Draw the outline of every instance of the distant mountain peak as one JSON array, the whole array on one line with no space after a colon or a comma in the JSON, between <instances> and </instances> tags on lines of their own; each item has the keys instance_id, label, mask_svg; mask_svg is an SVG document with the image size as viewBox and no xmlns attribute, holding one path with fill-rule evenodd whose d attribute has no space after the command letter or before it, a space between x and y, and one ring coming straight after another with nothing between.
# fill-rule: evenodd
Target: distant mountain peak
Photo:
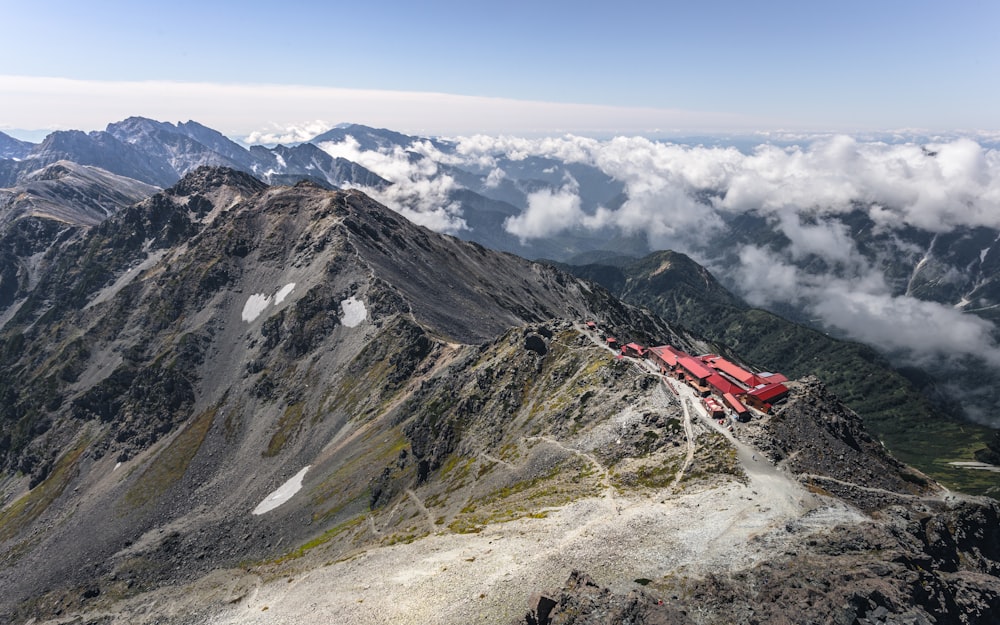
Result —
<instances>
[{"instance_id":1,"label":"distant mountain peak","mask_svg":"<svg viewBox=\"0 0 1000 625\"><path fill-rule=\"evenodd\" d=\"M226 167L216 166L201 166L187 174L173 186L166 190L169 195L186 196L198 193L204 193L225 186L237 188L251 194L264 190L268 185L247 173Z\"/></svg>"}]
</instances>

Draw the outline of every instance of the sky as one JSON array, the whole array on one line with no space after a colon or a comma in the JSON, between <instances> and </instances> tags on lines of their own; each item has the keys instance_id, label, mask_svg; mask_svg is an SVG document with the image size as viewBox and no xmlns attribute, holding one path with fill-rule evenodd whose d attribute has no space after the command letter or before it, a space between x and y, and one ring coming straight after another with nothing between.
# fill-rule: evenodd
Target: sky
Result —
<instances>
[{"instance_id":1,"label":"sky","mask_svg":"<svg viewBox=\"0 0 1000 625\"><path fill-rule=\"evenodd\" d=\"M856 132L908 128L935 131L1000 130L1000 36L1000 4L994 1L766 2L720 1L584 3L574 2L348 2L175 0L171 2L1 0L0 5L0 131L70 128L93 130L134 114L166 121L195 120L235 137L302 126L354 122L425 135L576 133L586 135L753 132L775 130Z\"/></svg>"}]
</instances>

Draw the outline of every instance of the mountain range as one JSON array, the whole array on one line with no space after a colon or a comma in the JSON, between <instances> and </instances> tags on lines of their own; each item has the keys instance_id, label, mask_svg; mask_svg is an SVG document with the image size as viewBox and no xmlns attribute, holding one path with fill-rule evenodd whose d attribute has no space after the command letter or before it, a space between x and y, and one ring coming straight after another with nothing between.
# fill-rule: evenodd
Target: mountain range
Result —
<instances>
[{"instance_id":1,"label":"mountain range","mask_svg":"<svg viewBox=\"0 0 1000 625\"><path fill-rule=\"evenodd\" d=\"M589 184L624 203L616 181L598 170L541 159L519 164L541 177L534 181L466 172L468 185L441 186L442 195L406 195L405 182L321 149L339 138L396 154L399 139L392 133L348 126L314 145L245 149L198 124L164 124L133 118L99 133L64 133L5 161L0 304L0 613L10 622L185 623L328 622L598 622L609 613L634 622L992 622L1000 612L999 507L995 501L955 493L889 454L875 425L890 433L891 410L868 404L864 420L842 400L905 405L905 431L939 433L940 411L876 353L751 308L685 255L662 252L637 260L595 252L564 269L436 232L407 220L408 214L504 225L498 214L478 222L471 205L515 207L484 192L524 199L559 192L570 169L579 189ZM757 371L776 362L790 376L788 399L743 424L711 420L698 394L647 361L608 350L606 338L721 355ZM545 242L577 255L580 242L644 252L642 236L598 238L584 229ZM446 172L419 152L448 147L431 141L391 161ZM834 347L859 371L837 372L836 361L813 362ZM417 210L431 198L469 202L434 213ZM139 153L149 155L128 165L133 172L165 177L154 182L112 169ZM415 204L391 208L353 187ZM884 376L883 395L872 396L871 376ZM899 436L891 447L920 456Z\"/></svg>"},{"instance_id":2,"label":"mountain range","mask_svg":"<svg viewBox=\"0 0 1000 625\"><path fill-rule=\"evenodd\" d=\"M725 221L704 230L696 224L687 226L698 237L676 237L688 257L707 267L731 296L713 288L698 297L697 311L740 299L737 309L776 313L781 317L763 316L784 328L771 335L802 338L795 326L783 326L782 317L813 330L814 352L833 356L825 364L804 366L791 345L770 339L739 348L760 367L824 375L880 436L912 462L953 483L982 492L984 477L966 475L947 462L966 460L994 435L993 412L1000 399L1000 350L992 347L1000 337L994 315L1000 303L995 287L998 232L986 227L956 226L944 233L903 223L897 227L873 221L880 213L862 202L828 214L808 206L792 216L776 218L762 207L729 214L714 208L724 191L706 184L685 200L704 222ZM656 179L634 178L644 173L583 155L601 146L567 140L546 151L525 141L450 140L418 137L347 123L296 146L245 147L194 121L175 124L131 117L100 132L55 132L37 146L10 139L20 155L0 162L15 197L29 197L15 189L42 168L63 158L163 188L200 165L219 165L248 173L271 185L307 180L328 188L358 188L416 222L498 250L566 263L562 267L612 263L622 267L660 264L651 253L653 230L628 230L619 225L592 223L601 215L634 211ZM684 321L656 306L652 310L725 344L742 339L728 335L712 320L689 315ZM25 261L8 252L0 289L9 303L19 292L13 274L26 278ZM877 362L866 387L852 390L836 382L858 371L860 362ZM604 283L620 296L642 307L670 293L626 293ZM559 229L534 221L539 205L554 212ZM900 379L899 390L873 394L873 380ZM648 142L623 145L637 162L645 163ZM921 440L949 440L946 446L907 454ZM874 345L865 355L840 358L856 343ZM831 237L846 249L831 252L819 244ZM929 435L921 424L912 437L908 423L937 423ZM683 282L659 280L656 289L675 288ZM941 159L940 153L924 149L916 158ZM880 397L913 396L921 399L881 401ZM125 206L134 194L114 205Z\"/></svg>"}]
</instances>

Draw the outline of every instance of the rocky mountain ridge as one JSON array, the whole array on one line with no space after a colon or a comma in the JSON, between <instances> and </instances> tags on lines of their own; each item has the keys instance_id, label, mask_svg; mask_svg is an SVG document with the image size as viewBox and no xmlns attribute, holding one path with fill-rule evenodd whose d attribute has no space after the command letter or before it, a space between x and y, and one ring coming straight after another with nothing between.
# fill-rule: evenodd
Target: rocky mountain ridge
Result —
<instances>
[{"instance_id":1,"label":"rocky mountain ridge","mask_svg":"<svg viewBox=\"0 0 1000 625\"><path fill-rule=\"evenodd\" d=\"M991 542L971 520L996 516L993 502L957 497L887 456L852 413L808 379L775 415L731 432L706 416L694 392L635 359L618 357L582 321L593 320L619 339L671 344L698 354L714 348L699 337L618 300L598 285L540 264L418 227L358 191L332 191L308 182L276 188L232 169L206 167L49 250L48 267L5 313L0 333L0 586L0 613L12 622L190 623L321 622L504 622L523 614L523 598L581 568L618 594L644 578L662 599L677 585L693 589L723 578L738 588L747 574L762 593L780 593L763 571L789 563L832 590L812 607L818 611L848 600L835 590L837 576L869 562L881 542L857 542L858 531L893 532L908 516L930 520L960 505L969 527L953 532L945 520L932 526L942 538L962 536L948 570L920 573L930 546L905 539L888 584L935 589L908 604L881 602L895 613L958 614L988 622L998 593ZM858 548L812 569L812 548L844 535ZM706 603L701 594L678 593L678 611L692 612ZM966 601L940 602L974 587L978 613ZM754 606L760 595L740 595L732 610ZM723 622L736 612L719 611L701 622Z\"/></svg>"},{"instance_id":2,"label":"rocky mountain ridge","mask_svg":"<svg viewBox=\"0 0 1000 625\"><path fill-rule=\"evenodd\" d=\"M0 160L0 187L14 186L31 173L61 160L67 160L83 165L100 167L112 173L162 188L175 184L185 175L201 166L222 166L253 174L269 182L292 181L312 177L332 187L356 183L375 188L386 183L376 175L357 164L336 159L308 144L302 146L248 149L225 137L220 133L192 121L175 124L137 117L110 124L105 130L86 133L79 131L54 131L37 145L25 144Z\"/></svg>"},{"instance_id":3,"label":"rocky mountain ridge","mask_svg":"<svg viewBox=\"0 0 1000 625\"><path fill-rule=\"evenodd\" d=\"M14 187L0 190L0 320L13 311L16 302L23 299L58 254L59 245L97 224L118 211L152 194L156 188L96 168L78 165L68 161L59 161L25 177L22 183Z\"/></svg>"},{"instance_id":4,"label":"rocky mountain ridge","mask_svg":"<svg viewBox=\"0 0 1000 625\"><path fill-rule=\"evenodd\" d=\"M551 319L601 316L609 323L683 340L658 320L621 304L604 292L553 269L418 228L358 192L332 192L311 184L269 188L244 173L203 167L172 187L118 213L87 232L67 241L3 326L0 377L4 509L0 521L8 555L1 574L12 601L20 601L55 584L83 584L114 572L81 565L120 554L114 566L133 566L131 543L178 523L188 528L182 553L189 558L213 545L229 560L265 554L288 512L260 519L245 513L279 477L311 464L316 480L330 479L360 452L367 463L349 476L344 515L380 502L368 489L404 440L399 410L415 401L409 412L427 410L418 381L450 360L472 358L478 345L514 326ZM433 440L407 443L407 472L436 470L455 442L435 431ZM375 417L386 441L324 454L325 442L363 431ZM328 493L310 514L329 522L341 515ZM177 580L151 561L147 581ZM243 542L232 528L245 527L255 539Z\"/></svg>"}]
</instances>

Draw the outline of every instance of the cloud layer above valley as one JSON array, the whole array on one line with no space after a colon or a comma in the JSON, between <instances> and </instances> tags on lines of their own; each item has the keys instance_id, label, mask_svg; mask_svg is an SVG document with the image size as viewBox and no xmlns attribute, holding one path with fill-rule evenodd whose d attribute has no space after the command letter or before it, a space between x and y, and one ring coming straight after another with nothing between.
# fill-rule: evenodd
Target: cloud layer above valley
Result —
<instances>
[{"instance_id":1,"label":"cloud layer above valley","mask_svg":"<svg viewBox=\"0 0 1000 625\"><path fill-rule=\"evenodd\" d=\"M748 150L663 143L640 137L620 137L605 141L573 136L540 139L478 135L453 139L453 149L443 151L428 141L386 153L360 152L355 145L323 146L327 151L362 164L399 185L378 198L419 222L439 230L459 234L465 225L461 209L448 194L462 185L439 167L458 167L482 176L481 194L517 176L512 167L536 157L593 167L623 184L627 200L620 204L587 209L580 183L571 176L525 190L521 213L505 220L506 231L522 240L550 237L572 229L645 235L650 248L682 251L709 266L723 281L751 303L760 306L791 305L832 332L870 343L923 366L973 355L1000 367L1000 353L992 324L946 303L923 301L910 295L899 280L885 276L879 255L859 248L846 216L865 216L872 235L889 237L906 227L933 235L976 226L1000 230L1000 153L963 137L921 144L862 141L846 136L827 136L790 146L763 144ZM724 252L706 244L751 214L785 239L780 245L731 237ZM915 268L927 254L927 248L900 240L886 245Z\"/></svg>"},{"instance_id":2,"label":"cloud layer above valley","mask_svg":"<svg viewBox=\"0 0 1000 625\"><path fill-rule=\"evenodd\" d=\"M907 351L918 362L964 355L980 356L1000 366L1000 350L992 336L992 324L947 305L922 301L905 293L885 278L878 262L860 251L841 216L858 211L868 214L874 235L908 226L932 233L947 233L959 228L987 227L1000 230L1000 153L963 138L923 145L861 142L846 136L825 137L803 145L787 147L763 144L745 153L731 147L703 147L654 142L640 137L623 137L604 142L570 136L542 140L477 136L458 140L458 153L476 162L543 156L591 165L624 183L628 199L620 208L583 212L567 184L545 201L531 202L521 216L508 221L507 229L521 237L552 235L569 228L615 227L625 233L645 233L651 248L680 250L709 265L727 283L753 304L767 307L788 302L835 331L894 352ZM726 254L704 245L712 236L748 213L765 220L788 241L779 249L749 241L734 240ZM894 247L911 255L915 266L927 251L897 242ZM803 270L803 263L820 268Z\"/></svg>"}]
</instances>

